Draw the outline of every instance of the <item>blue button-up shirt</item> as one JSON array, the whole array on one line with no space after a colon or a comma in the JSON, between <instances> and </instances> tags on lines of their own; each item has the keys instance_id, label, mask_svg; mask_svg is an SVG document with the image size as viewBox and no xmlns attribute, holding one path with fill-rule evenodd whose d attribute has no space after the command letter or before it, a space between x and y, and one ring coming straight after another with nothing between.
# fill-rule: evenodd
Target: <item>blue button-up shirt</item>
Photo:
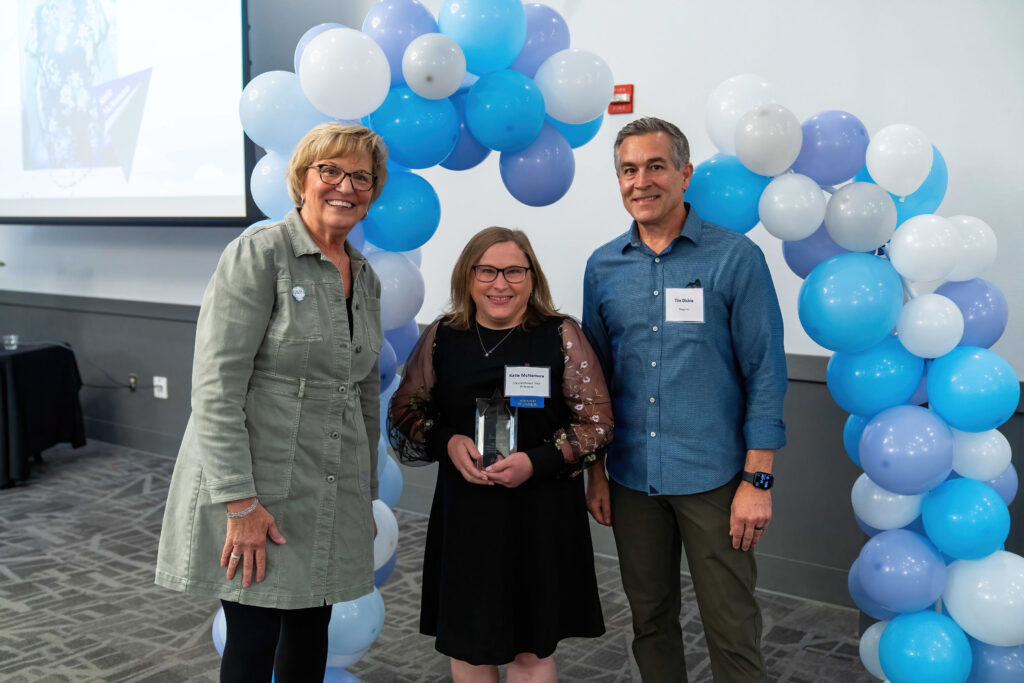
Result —
<instances>
[{"instance_id":1,"label":"blue button-up shirt","mask_svg":"<svg viewBox=\"0 0 1024 683\"><path fill-rule=\"evenodd\" d=\"M659 255L641 241L635 221L630 230L596 250L587 263L584 286L583 329L598 355L611 388L616 428L607 459L608 474L621 485L652 494L689 494L711 490L728 482L743 468L747 449L775 449L784 445L783 400L787 385L782 318L770 273L760 249L744 235L704 221L687 205L688 213L680 235ZM703 322L667 321L666 290L703 289Z\"/></svg>"}]
</instances>

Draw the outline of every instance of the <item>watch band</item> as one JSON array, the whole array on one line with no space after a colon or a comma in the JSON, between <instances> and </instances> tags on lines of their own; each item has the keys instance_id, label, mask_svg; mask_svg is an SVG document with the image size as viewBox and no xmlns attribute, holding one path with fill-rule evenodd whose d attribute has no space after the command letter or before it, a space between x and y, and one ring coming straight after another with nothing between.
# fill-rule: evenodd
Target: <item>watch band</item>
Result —
<instances>
[{"instance_id":1,"label":"watch band","mask_svg":"<svg viewBox=\"0 0 1024 683\"><path fill-rule=\"evenodd\" d=\"M774 482L774 477L772 474L763 472L753 472L743 471L741 476L743 481L745 481L760 489L767 490L771 488Z\"/></svg>"}]
</instances>

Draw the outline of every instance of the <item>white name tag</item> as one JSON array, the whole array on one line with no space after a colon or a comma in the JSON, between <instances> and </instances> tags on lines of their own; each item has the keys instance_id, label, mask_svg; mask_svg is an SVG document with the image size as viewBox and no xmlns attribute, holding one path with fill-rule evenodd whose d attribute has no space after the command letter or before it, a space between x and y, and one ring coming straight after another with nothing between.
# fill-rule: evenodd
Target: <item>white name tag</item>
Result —
<instances>
[{"instance_id":1,"label":"white name tag","mask_svg":"<svg viewBox=\"0 0 1024 683\"><path fill-rule=\"evenodd\" d=\"M518 366L505 366L505 381L504 390L505 396L510 398L519 396L550 398L550 367Z\"/></svg>"},{"instance_id":2,"label":"white name tag","mask_svg":"<svg viewBox=\"0 0 1024 683\"><path fill-rule=\"evenodd\" d=\"M666 322L681 322L704 323L704 288L695 287L691 288L666 288L666 312L665 316Z\"/></svg>"}]
</instances>

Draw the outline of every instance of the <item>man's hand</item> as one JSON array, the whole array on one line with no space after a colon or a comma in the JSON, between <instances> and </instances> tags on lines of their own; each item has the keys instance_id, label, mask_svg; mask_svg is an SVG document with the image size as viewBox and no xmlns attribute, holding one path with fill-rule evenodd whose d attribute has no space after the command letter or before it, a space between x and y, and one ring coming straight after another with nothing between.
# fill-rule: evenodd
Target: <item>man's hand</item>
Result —
<instances>
[{"instance_id":1,"label":"man's hand","mask_svg":"<svg viewBox=\"0 0 1024 683\"><path fill-rule=\"evenodd\" d=\"M534 472L532 462L524 452L515 452L486 468L485 472L492 482L511 488L519 486L531 477Z\"/></svg>"},{"instance_id":2,"label":"man's hand","mask_svg":"<svg viewBox=\"0 0 1024 683\"><path fill-rule=\"evenodd\" d=\"M734 549L748 550L759 542L766 531L772 515L771 491L757 488L745 481L741 481L738 487L731 506L730 533ZM774 449L752 449L747 451L744 471L771 473L774 454Z\"/></svg>"},{"instance_id":3,"label":"man's hand","mask_svg":"<svg viewBox=\"0 0 1024 683\"><path fill-rule=\"evenodd\" d=\"M609 485L603 462L599 462L588 469L587 474L588 480L586 494L586 504L588 510L596 522L605 526L611 526L610 492Z\"/></svg>"}]
</instances>

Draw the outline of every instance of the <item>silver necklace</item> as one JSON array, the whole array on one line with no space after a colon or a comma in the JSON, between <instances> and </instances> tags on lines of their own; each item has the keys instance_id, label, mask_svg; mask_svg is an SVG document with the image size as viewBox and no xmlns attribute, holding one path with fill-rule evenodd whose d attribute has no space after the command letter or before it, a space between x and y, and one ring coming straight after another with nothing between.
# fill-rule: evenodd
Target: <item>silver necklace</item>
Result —
<instances>
[{"instance_id":1,"label":"silver necklace","mask_svg":"<svg viewBox=\"0 0 1024 683\"><path fill-rule=\"evenodd\" d=\"M512 327L494 346L489 349L487 349L483 342L479 323L475 323L478 340L486 358L488 357L516 330L516 327Z\"/></svg>"}]
</instances>

